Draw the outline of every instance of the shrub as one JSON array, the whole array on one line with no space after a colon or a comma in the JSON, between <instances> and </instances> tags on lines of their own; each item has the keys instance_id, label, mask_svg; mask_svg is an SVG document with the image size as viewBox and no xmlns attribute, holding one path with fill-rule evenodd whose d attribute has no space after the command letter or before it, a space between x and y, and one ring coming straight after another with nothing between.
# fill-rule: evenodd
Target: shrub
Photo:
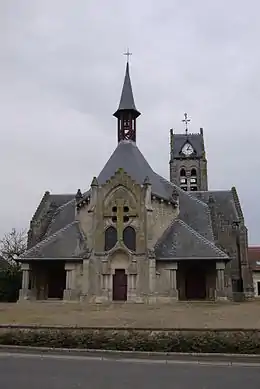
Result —
<instances>
[{"instance_id":1,"label":"shrub","mask_svg":"<svg viewBox=\"0 0 260 389\"><path fill-rule=\"evenodd\" d=\"M249 354L260 354L260 339L259 332L255 331L216 331L212 330L206 331L152 331L144 330L140 331L128 329L121 330L99 329L94 330L90 329L45 329L37 328L35 329L2 329L0 332L0 344L5 345L34 346L43 347L62 348L98 349L111 350L134 351L180 352L199 353L226 353Z\"/></svg>"},{"instance_id":2,"label":"shrub","mask_svg":"<svg viewBox=\"0 0 260 389\"><path fill-rule=\"evenodd\" d=\"M19 289L21 288L22 278L22 273L19 265L14 264L14 265L9 264L6 268L0 269L0 302L16 302L19 296Z\"/></svg>"}]
</instances>

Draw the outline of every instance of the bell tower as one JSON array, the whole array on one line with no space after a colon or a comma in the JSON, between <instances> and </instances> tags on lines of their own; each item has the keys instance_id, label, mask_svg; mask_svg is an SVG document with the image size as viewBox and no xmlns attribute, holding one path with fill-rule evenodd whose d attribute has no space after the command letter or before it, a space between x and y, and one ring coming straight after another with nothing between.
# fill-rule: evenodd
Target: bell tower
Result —
<instances>
[{"instance_id":1,"label":"bell tower","mask_svg":"<svg viewBox=\"0 0 260 389\"><path fill-rule=\"evenodd\" d=\"M124 54L127 55L127 60L125 76L119 106L117 110L113 115L117 118L118 124L118 142L124 140L128 140L136 142L136 121L137 117L141 115L141 114L136 108L134 100L132 88L129 71L129 56L132 54L128 52Z\"/></svg>"},{"instance_id":2,"label":"bell tower","mask_svg":"<svg viewBox=\"0 0 260 389\"><path fill-rule=\"evenodd\" d=\"M207 163L204 142L203 129L201 128L199 133L189 133L188 128L188 124L190 120L185 112L183 121L185 124L185 133L179 134L175 134L172 129L170 132L170 176L170 181L181 187L184 191L208 191Z\"/></svg>"}]
</instances>

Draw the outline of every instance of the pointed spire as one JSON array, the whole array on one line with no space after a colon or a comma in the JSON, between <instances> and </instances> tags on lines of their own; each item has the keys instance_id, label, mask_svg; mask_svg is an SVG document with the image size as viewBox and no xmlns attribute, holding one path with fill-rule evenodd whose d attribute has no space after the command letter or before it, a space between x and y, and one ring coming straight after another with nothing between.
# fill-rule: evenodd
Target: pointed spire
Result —
<instances>
[{"instance_id":1,"label":"pointed spire","mask_svg":"<svg viewBox=\"0 0 260 389\"><path fill-rule=\"evenodd\" d=\"M125 111L131 111L135 114L134 115L136 119L141 114L136 108L134 100L132 88L129 71L129 63L127 60L125 76L120 102L117 110L114 114L115 117L119 118L120 116L120 112Z\"/></svg>"}]
</instances>

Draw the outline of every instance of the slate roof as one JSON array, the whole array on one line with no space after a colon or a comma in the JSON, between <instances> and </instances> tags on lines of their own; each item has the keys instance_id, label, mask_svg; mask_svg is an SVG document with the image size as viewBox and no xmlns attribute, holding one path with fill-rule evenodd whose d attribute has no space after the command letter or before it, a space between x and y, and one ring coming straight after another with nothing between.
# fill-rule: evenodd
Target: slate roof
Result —
<instances>
[{"instance_id":1,"label":"slate roof","mask_svg":"<svg viewBox=\"0 0 260 389\"><path fill-rule=\"evenodd\" d=\"M210 241L214 242L214 237L212 227L210 212L208 205L193 195L197 192L188 192L184 191L177 186L170 182L165 179L161 178L164 182L167 187L169 192L174 188L178 191L179 195L179 205L180 209L179 218L196 231L200 233L203 237Z\"/></svg>"},{"instance_id":2,"label":"slate roof","mask_svg":"<svg viewBox=\"0 0 260 389\"><path fill-rule=\"evenodd\" d=\"M39 205L36 210L33 216L32 220L36 220L39 216L40 212L41 212L42 208L47 201L49 201L52 206L54 206L54 208L58 208L61 207L61 206L74 198L74 195L70 194L50 194L50 192L48 191L46 191L41 200Z\"/></svg>"},{"instance_id":3,"label":"slate roof","mask_svg":"<svg viewBox=\"0 0 260 389\"><path fill-rule=\"evenodd\" d=\"M231 222L239 219L239 216L237 210L235 206L233 195L231 190L216 190L212 191L202 191L194 192L192 193L194 197L195 197L206 204L208 204L210 197L212 197L214 201L214 205L217 212L217 213L222 214L224 218L230 220Z\"/></svg>"},{"instance_id":4,"label":"slate roof","mask_svg":"<svg viewBox=\"0 0 260 389\"><path fill-rule=\"evenodd\" d=\"M20 258L20 260L33 259L35 258L40 259L74 259L81 258L87 250L87 245L85 237L82 232L78 221L74 221L45 239L30 249L25 252Z\"/></svg>"},{"instance_id":5,"label":"slate roof","mask_svg":"<svg viewBox=\"0 0 260 389\"><path fill-rule=\"evenodd\" d=\"M201 133L188 133L187 135L185 134L173 134L173 143L171 153L171 159L178 158L183 158L182 154L180 155L182 148L187 141L191 144L196 153L196 157L200 158L201 157L203 156L204 150L204 143L203 134Z\"/></svg>"},{"instance_id":6,"label":"slate roof","mask_svg":"<svg viewBox=\"0 0 260 389\"><path fill-rule=\"evenodd\" d=\"M50 236L74 221L75 219L75 195L73 195L73 199L63 205L57 209L49 226L46 233L46 237Z\"/></svg>"},{"instance_id":7,"label":"slate roof","mask_svg":"<svg viewBox=\"0 0 260 389\"><path fill-rule=\"evenodd\" d=\"M157 259L163 260L176 259L217 259L228 260L228 256L211 242L198 233L180 219L176 219L164 233L155 246L155 252Z\"/></svg>"},{"instance_id":8,"label":"slate roof","mask_svg":"<svg viewBox=\"0 0 260 389\"><path fill-rule=\"evenodd\" d=\"M167 200L171 200L171 192L168 191L162 178L154 172L135 143L132 141L126 140L122 140L118 145L100 173L97 179L99 184L102 185L113 176L118 169L121 168L135 180L139 184L143 184L145 178L148 176L151 184L152 184L152 190L153 194Z\"/></svg>"}]
</instances>

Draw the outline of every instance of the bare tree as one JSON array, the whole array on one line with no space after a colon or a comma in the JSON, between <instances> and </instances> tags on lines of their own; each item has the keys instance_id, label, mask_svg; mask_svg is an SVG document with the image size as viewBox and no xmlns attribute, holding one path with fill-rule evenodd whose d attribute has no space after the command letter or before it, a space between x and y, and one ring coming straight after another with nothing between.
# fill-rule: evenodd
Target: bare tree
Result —
<instances>
[{"instance_id":1,"label":"bare tree","mask_svg":"<svg viewBox=\"0 0 260 389\"><path fill-rule=\"evenodd\" d=\"M22 254L25 252L27 239L26 232L25 230L17 231L14 227L10 232L5 234L1 240L0 238L0 257L5 260L9 262L10 264L14 264L16 259Z\"/></svg>"}]
</instances>

